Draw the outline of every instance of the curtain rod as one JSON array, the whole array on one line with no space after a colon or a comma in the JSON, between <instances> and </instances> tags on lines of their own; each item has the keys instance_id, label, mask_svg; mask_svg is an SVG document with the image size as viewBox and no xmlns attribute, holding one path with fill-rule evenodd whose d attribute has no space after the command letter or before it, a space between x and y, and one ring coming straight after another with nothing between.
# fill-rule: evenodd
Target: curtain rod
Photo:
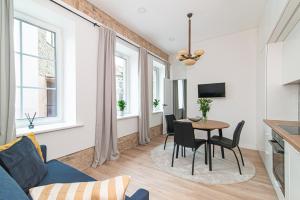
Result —
<instances>
[{"instance_id":1,"label":"curtain rod","mask_svg":"<svg viewBox=\"0 0 300 200\"><path fill-rule=\"evenodd\" d=\"M61 4L53 0L50 0L50 2L51 2L70 12L87 21L94 25L96 27L103 27L108 28L102 25L100 25L83 16ZM118 38L138 48L139 48L141 47L137 45L132 42L129 41L117 35ZM154 54L149 51L148 52L149 54L161 60L168 62L168 61L165 60Z\"/></svg>"},{"instance_id":2,"label":"curtain rod","mask_svg":"<svg viewBox=\"0 0 300 200\"><path fill-rule=\"evenodd\" d=\"M101 27L101 26L97 24L97 23L90 20L86 18L72 10L61 4L53 0L50 0L51 2L65 9L66 10L67 10L72 13L89 22L93 24L94 26Z\"/></svg>"}]
</instances>

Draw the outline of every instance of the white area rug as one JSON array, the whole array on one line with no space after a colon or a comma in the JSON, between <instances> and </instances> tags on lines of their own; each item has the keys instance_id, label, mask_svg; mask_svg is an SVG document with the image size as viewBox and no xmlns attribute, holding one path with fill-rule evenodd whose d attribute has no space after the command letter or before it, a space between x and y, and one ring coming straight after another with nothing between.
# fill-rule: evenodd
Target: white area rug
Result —
<instances>
[{"instance_id":1,"label":"white area rug","mask_svg":"<svg viewBox=\"0 0 300 200\"><path fill-rule=\"evenodd\" d=\"M192 163L193 153L191 149L186 148L186 156L184 159L181 155L181 147L180 149L178 159L174 158L174 167L171 167L172 156L173 148L173 142L167 144L166 150L163 150L163 144L157 147L151 151L151 157L155 164L162 170L166 172L175 176L180 177L192 181L207 184L230 184L248 181L250 179L255 176L255 167L248 159L244 157L245 165L243 167L238 151L236 151L238 158L239 158L242 172L242 175L240 175L236 161L233 152L225 149L225 159L221 159L220 147L216 146L215 149L215 156L212 160L212 170L210 173L208 166L204 164L205 159L204 155L204 145L200 147L197 151L195 159L195 164L194 175L192 175Z\"/></svg>"}]
</instances>

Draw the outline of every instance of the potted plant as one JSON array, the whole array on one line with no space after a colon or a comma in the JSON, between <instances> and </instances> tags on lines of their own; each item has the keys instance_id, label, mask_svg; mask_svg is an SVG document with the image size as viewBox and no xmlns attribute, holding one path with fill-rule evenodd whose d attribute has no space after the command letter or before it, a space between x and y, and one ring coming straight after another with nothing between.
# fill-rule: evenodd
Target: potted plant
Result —
<instances>
[{"instance_id":1,"label":"potted plant","mask_svg":"<svg viewBox=\"0 0 300 200\"><path fill-rule=\"evenodd\" d=\"M121 115L124 115L124 111L126 107L126 102L124 100L120 100L116 103L118 103L119 110L121 111Z\"/></svg>"},{"instance_id":2,"label":"potted plant","mask_svg":"<svg viewBox=\"0 0 300 200\"><path fill-rule=\"evenodd\" d=\"M159 99L154 99L153 104L153 105L155 109L156 110L157 110L159 105L160 101Z\"/></svg>"},{"instance_id":3,"label":"potted plant","mask_svg":"<svg viewBox=\"0 0 300 200\"><path fill-rule=\"evenodd\" d=\"M199 110L200 111L202 112L203 121L204 119L206 122L207 118L207 114L210 110L210 105L213 101L211 99L205 98L199 98L197 102L197 105L198 103L200 107Z\"/></svg>"}]
</instances>

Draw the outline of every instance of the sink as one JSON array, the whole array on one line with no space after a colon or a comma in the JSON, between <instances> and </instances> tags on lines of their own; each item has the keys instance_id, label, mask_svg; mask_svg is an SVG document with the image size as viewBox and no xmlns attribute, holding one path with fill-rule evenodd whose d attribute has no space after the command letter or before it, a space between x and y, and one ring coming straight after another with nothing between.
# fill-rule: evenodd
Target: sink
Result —
<instances>
[{"instance_id":1,"label":"sink","mask_svg":"<svg viewBox=\"0 0 300 200\"><path fill-rule=\"evenodd\" d=\"M283 125L279 125L279 127L283 129L291 135L300 135L300 127L298 126L291 126Z\"/></svg>"}]
</instances>

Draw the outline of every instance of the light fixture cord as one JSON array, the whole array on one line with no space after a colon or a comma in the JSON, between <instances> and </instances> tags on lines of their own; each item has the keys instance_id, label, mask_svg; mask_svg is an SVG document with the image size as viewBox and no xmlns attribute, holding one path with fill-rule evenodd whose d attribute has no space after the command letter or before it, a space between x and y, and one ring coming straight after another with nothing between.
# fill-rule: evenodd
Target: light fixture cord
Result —
<instances>
[{"instance_id":1,"label":"light fixture cord","mask_svg":"<svg viewBox=\"0 0 300 200\"><path fill-rule=\"evenodd\" d=\"M191 56L191 20L189 17L189 42L188 46L189 50L189 56Z\"/></svg>"}]
</instances>

